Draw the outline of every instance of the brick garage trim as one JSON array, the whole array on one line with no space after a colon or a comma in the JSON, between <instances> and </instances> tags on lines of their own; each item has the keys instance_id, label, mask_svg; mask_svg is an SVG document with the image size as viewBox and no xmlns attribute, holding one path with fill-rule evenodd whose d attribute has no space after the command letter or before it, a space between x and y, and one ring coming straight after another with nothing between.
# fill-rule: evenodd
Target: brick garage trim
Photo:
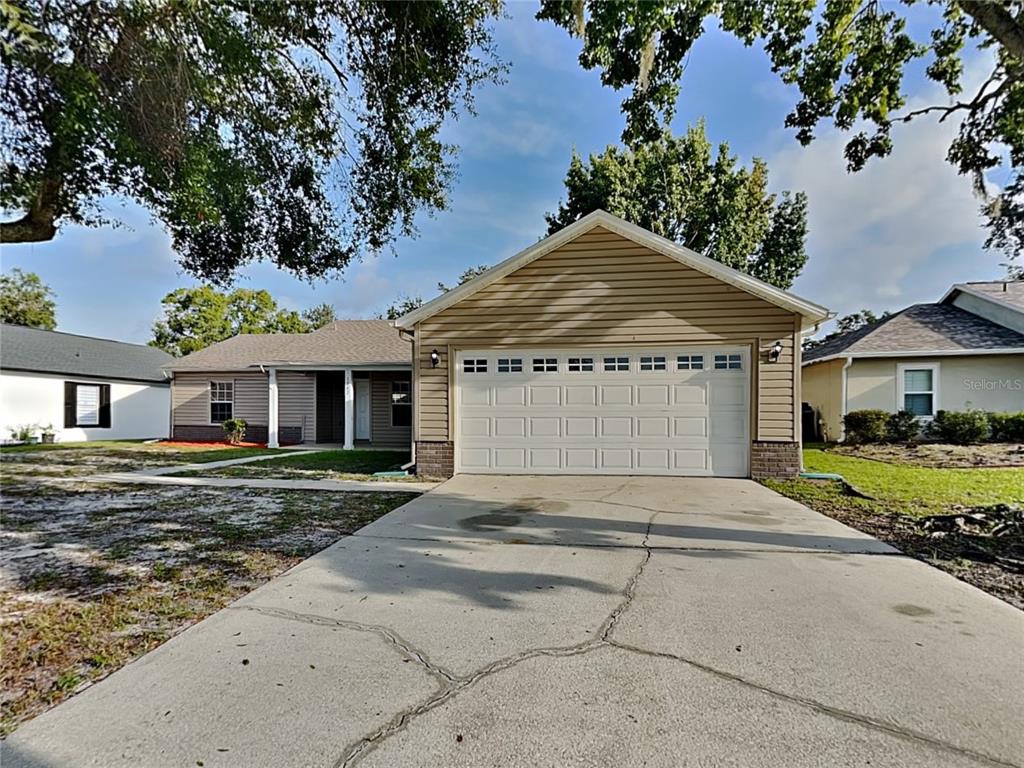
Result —
<instances>
[{"instance_id":1,"label":"brick garage trim","mask_svg":"<svg viewBox=\"0 0 1024 768\"><path fill-rule=\"evenodd\" d=\"M416 471L417 475L428 478L448 479L454 475L454 444L449 441L416 441Z\"/></svg>"},{"instance_id":2,"label":"brick garage trim","mask_svg":"<svg viewBox=\"0 0 1024 768\"><path fill-rule=\"evenodd\" d=\"M788 479L796 477L801 470L801 452L799 443L755 441L751 444L751 478L756 479Z\"/></svg>"}]
</instances>

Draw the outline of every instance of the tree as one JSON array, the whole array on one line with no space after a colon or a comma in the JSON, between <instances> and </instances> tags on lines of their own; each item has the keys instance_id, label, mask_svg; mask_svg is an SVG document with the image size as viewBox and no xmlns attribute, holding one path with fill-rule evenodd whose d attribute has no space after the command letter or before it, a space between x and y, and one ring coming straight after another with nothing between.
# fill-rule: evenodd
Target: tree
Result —
<instances>
[{"instance_id":1,"label":"tree","mask_svg":"<svg viewBox=\"0 0 1024 768\"><path fill-rule=\"evenodd\" d=\"M313 325L297 312L280 308L267 290L236 289L230 293L223 293L208 285L194 288L179 288L166 295L162 301L163 317L153 324L153 338L149 344L177 356L185 355L239 334L288 333L304 333L319 327ZM322 317L324 304L307 311Z\"/></svg>"},{"instance_id":2,"label":"tree","mask_svg":"<svg viewBox=\"0 0 1024 768\"><path fill-rule=\"evenodd\" d=\"M591 0L543 0L537 18L549 20L584 41L579 63L586 69L600 69L603 84L632 91L621 104L628 121L623 137L630 143L654 140L673 115L690 50L713 22L748 46L762 45L775 71L786 85L795 85L801 97L785 122L804 146L812 141L819 123L830 118L842 131L854 131L844 151L850 171L860 170L870 158L889 154L894 126L927 116L959 120L959 133L950 145L947 158L961 174L970 175L978 192L985 190L984 174L1008 160L1011 167L1009 182L982 207L990 228L986 247L1002 249L1012 257L1024 249L1024 61L1024 3L983 0L933 0L942 10L926 38L914 39L906 21L916 0L885 4L872 0L827 0L819 11L815 0L705 0L701 2L650 0L608 3ZM927 60L926 75L948 93L948 102L907 111L902 76L918 60ZM968 47L991 52L992 66L978 91L963 95L964 50Z\"/></svg>"},{"instance_id":3,"label":"tree","mask_svg":"<svg viewBox=\"0 0 1024 768\"><path fill-rule=\"evenodd\" d=\"M45 285L37 274L14 268L9 274L0 276L0 322L54 331L56 327L56 306L53 293L49 286Z\"/></svg>"},{"instance_id":4,"label":"tree","mask_svg":"<svg viewBox=\"0 0 1024 768\"><path fill-rule=\"evenodd\" d=\"M303 311L302 318L309 330L315 330L336 321L337 319L333 306L323 303Z\"/></svg>"},{"instance_id":5,"label":"tree","mask_svg":"<svg viewBox=\"0 0 1024 768\"><path fill-rule=\"evenodd\" d=\"M489 22L500 10L499 0L418 3L365 0L305 0L301 2L136 2L60 0L2 0L7 21L18 22L0 47L5 75L0 102L2 161L0 208L21 214L0 224L0 241L8 244L51 240L66 223L100 225L99 202L112 193L138 202L166 227L184 269L222 284L243 264L263 259L309 279L344 267L358 251L384 249L399 235L414 235L414 213L446 207L455 149L439 139L444 122L473 107L473 93L481 83L500 79L503 66L494 55Z\"/></svg>"},{"instance_id":6,"label":"tree","mask_svg":"<svg viewBox=\"0 0 1024 768\"><path fill-rule=\"evenodd\" d=\"M862 310L842 317L836 320L836 329L820 339L806 339L803 344L804 350L809 350L817 347L833 339L877 323L891 316L891 312L885 311L879 316L869 309Z\"/></svg>"},{"instance_id":7,"label":"tree","mask_svg":"<svg viewBox=\"0 0 1024 768\"><path fill-rule=\"evenodd\" d=\"M768 170L764 161L755 158L750 168L742 167L723 142L714 151L701 122L679 137L663 134L653 141L640 143L631 149L609 146L601 155L591 155L587 163L574 151L565 180L567 199L559 204L557 212L546 216L550 235L599 207L727 265L746 272L779 287L788 288L806 263L806 196L801 192L777 195L767 192Z\"/></svg>"},{"instance_id":8,"label":"tree","mask_svg":"<svg viewBox=\"0 0 1024 768\"><path fill-rule=\"evenodd\" d=\"M377 318L392 320L396 319L420 307L425 303L421 296L411 296L403 294L381 314ZM438 291L443 294L464 283L473 279L489 269L485 264L468 268L460 275L457 286L446 286L442 281L437 283Z\"/></svg>"}]
</instances>

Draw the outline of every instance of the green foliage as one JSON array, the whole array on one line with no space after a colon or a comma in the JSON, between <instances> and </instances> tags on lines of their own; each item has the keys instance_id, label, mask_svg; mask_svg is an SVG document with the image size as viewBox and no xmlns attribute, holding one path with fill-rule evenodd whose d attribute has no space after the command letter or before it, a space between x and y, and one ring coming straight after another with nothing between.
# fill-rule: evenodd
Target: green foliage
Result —
<instances>
[{"instance_id":1,"label":"green foliage","mask_svg":"<svg viewBox=\"0 0 1024 768\"><path fill-rule=\"evenodd\" d=\"M240 444L243 440L246 432L247 424L246 420L239 418L234 418L224 421L222 425L228 442L234 445Z\"/></svg>"},{"instance_id":2,"label":"green foliage","mask_svg":"<svg viewBox=\"0 0 1024 768\"><path fill-rule=\"evenodd\" d=\"M940 410L928 426L927 431L928 436L949 443L961 445L967 445L981 442L989 435L989 423L986 413L979 411L965 411L961 412Z\"/></svg>"},{"instance_id":3,"label":"green foliage","mask_svg":"<svg viewBox=\"0 0 1024 768\"><path fill-rule=\"evenodd\" d=\"M177 356L185 355L239 334L282 333L304 333L317 328L296 311L280 309L271 295L265 290L237 289L229 293L222 293L209 285L193 288L180 288L166 295L162 301L163 317L153 324L153 338L149 344ZM326 315L325 308L333 312L326 304L311 310L313 320L322 320Z\"/></svg>"},{"instance_id":4,"label":"green foliage","mask_svg":"<svg viewBox=\"0 0 1024 768\"><path fill-rule=\"evenodd\" d=\"M990 440L998 442L1024 442L1024 411L1017 413L991 413L987 414L990 430Z\"/></svg>"},{"instance_id":5,"label":"green foliage","mask_svg":"<svg viewBox=\"0 0 1024 768\"><path fill-rule=\"evenodd\" d=\"M888 415L886 426L886 439L891 442L907 443L917 439L921 434L921 425L914 413L904 410Z\"/></svg>"},{"instance_id":6,"label":"green foliage","mask_svg":"<svg viewBox=\"0 0 1024 768\"><path fill-rule=\"evenodd\" d=\"M657 140L674 115L682 78L693 46L708 28L719 27L748 46L760 44L781 81L799 93L798 101L784 122L802 145L810 144L820 123L830 120L842 131L854 131L844 149L849 170L859 170L872 158L886 156L892 149L892 126L926 116L960 119L959 132L950 145L947 159L981 190L984 173L1009 160L1012 178L983 208L989 222L988 247L1002 249L1013 258L1024 248L1024 182L1019 171L1024 160L1024 20L1021 1L998 3L987 0L932 0L931 30L915 38L906 22L913 13L917 19L913 29L922 29L921 13L911 7L925 2L880 3L875 0L827 0L819 7L815 0L768 0L681 2L674 0L629 0L614 3L591 0L542 0L538 18L549 20L582 40L581 67L600 70L602 83L617 90L631 89L621 105L628 121L623 137L631 146ZM907 111L903 82L905 71L926 61L925 75L947 92L946 102ZM963 52L968 44L995 62L978 92L962 95L964 58L980 58Z\"/></svg>"},{"instance_id":7,"label":"green foliage","mask_svg":"<svg viewBox=\"0 0 1024 768\"><path fill-rule=\"evenodd\" d=\"M486 265L479 265L477 266L468 268L462 272L456 286L448 286L441 282L437 282L438 291L443 294L477 277L485 272L490 268Z\"/></svg>"},{"instance_id":8,"label":"green foliage","mask_svg":"<svg viewBox=\"0 0 1024 768\"><path fill-rule=\"evenodd\" d=\"M301 317L309 330L316 330L338 320L337 319L333 306L323 303L303 311Z\"/></svg>"},{"instance_id":9,"label":"green foliage","mask_svg":"<svg viewBox=\"0 0 1024 768\"><path fill-rule=\"evenodd\" d=\"M778 287L788 288L806 264L807 200L803 192L768 193L768 166L756 157L750 168L742 167L724 142L715 149L705 135L704 123L699 123L677 138L666 133L629 149L610 146L600 155L591 155L586 162L574 151L564 182L568 196L555 213L546 215L550 235L596 209L602 209Z\"/></svg>"},{"instance_id":10,"label":"green foliage","mask_svg":"<svg viewBox=\"0 0 1024 768\"><path fill-rule=\"evenodd\" d=\"M414 214L446 207L455 149L439 139L444 123L471 109L478 85L499 80L504 67L494 55L489 22L501 11L498 1L412 2L309 0L302 2L134 2L59 0L4 0L3 9L17 7L19 30L4 37L0 119L3 123L3 163L0 208L23 215L0 225L0 240L10 243L49 240L66 223L97 225L101 199L113 193L146 206L168 231L183 268L198 276L222 283L244 264L263 259L303 277L318 277L346 266L355 253L385 249L400 235L415 234Z\"/></svg>"},{"instance_id":11,"label":"green foliage","mask_svg":"<svg viewBox=\"0 0 1024 768\"><path fill-rule=\"evenodd\" d=\"M34 439L39 429L37 425L33 424L22 424L9 429L12 439L18 442L27 443Z\"/></svg>"},{"instance_id":12,"label":"green foliage","mask_svg":"<svg viewBox=\"0 0 1024 768\"><path fill-rule=\"evenodd\" d=\"M846 441L854 443L877 443L886 441L890 415L887 411L872 409L863 409L849 412L843 418Z\"/></svg>"},{"instance_id":13,"label":"green foliage","mask_svg":"<svg viewBox=\"0 0 1024 768\"><path fill-rule=\"evenodd\" d=\"M27 273L15 267L9 274L0 276L0 321L13 324L53 331L56 327L56 306L51 289L34 273Z\"/></svg>"},{"instance_id":14,"label":"green foliage","mask_svg":"<svg viewBox=\"0 0 1024 768\"><path fill-rule=\"evenodd\" d=\"M886 319L892 315L887 310L879 316L869 309L864 309L860 311L836 319L836 329L820 339L808 339L804 341L803 346L804 350L810 350L836 338L851 332L856 331Z\"/></svg>"}]
</instances>

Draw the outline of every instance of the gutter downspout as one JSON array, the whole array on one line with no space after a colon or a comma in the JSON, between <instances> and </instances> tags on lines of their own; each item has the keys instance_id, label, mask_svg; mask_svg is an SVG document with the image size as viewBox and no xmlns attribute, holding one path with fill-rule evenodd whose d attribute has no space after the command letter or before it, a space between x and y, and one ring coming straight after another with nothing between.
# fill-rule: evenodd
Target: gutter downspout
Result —
<instances>
[{"instance_id":1,"label":"gutter downspout","mask_svg":"<svg viewBox=\"0 0 1024 768\"><path fill-rule=\"evenodd\" d=\"M415 466L416 462L416 442L415 437L416 411L418 404L414 395L413 408L413 427L411 431L410 461L400 467L403 470L408 470ZM413 349L415 350L414 338L415 333L406 329L398 328L395 326L398 331L400 338L414 344ZM415 360L413 362L411 373L415 376ZM414 394L418 389L411 385L411 390Z\"/></svg>"},{"instance_id":2,"label":"gutter downspout","mask_svg":"<svg viewBox=\"0 0 1024 768\"><path fill-rule=\"evenodd\" d=\"M839 442L845 441L845 430L844 419L848 412L848 372L853 360L853 356L847 356L842 368L841 389L841 400L840 429Z\"/></svg>"}]
</instances>

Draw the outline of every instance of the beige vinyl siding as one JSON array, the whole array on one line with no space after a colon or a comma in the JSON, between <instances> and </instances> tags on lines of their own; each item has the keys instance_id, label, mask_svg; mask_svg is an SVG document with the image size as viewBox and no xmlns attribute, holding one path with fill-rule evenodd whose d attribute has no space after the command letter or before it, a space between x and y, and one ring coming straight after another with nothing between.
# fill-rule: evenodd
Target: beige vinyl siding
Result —
<instances>
[{"instance_id":1,"label":"beige vinyl siding","mask_svg":"<svg viewBox=\"0 0 1024 768\"><path fill-rule=\"evenodd\" d=\"M791 442L795 437L798 355L793 355L799 336L796 315L602 228L597 227L417 325L414 350L417 373L417 440L450 440L450 367L454 349L473 347L594 345L707 344L746 344L765 351L775 340L782 340L785 349L778 363L768 363L763 356L754 367L758 380L753 404L757 417L754 439ZM443 359L435 369L430 366L430 352L436 348Z\"/></svg>"},{"instance_id":2,"label":"beige vinyl siding","mask_svg":"<svg viewBox=\"0 0 1024 768\"><path fill-rule=\"evenodd\" d=\"M211 381L234 381L234 400L233 415L237 418L242 418L252 425L268 425L268 387L266 375L259 372L221 372L186 373L178 372L174 376L172 387L173 422L174 426L195 426L211 424L210 413L209 385Z\"/></svg>"},{"instance_id":3,"label":"beige vinyl siding","mask_svg":"<svg viewBox=\"0 0 1024 768\"><path fill-rule=\"evenodd\" d=\"M315 395L316 379L314 373L290 371L277 371L279 413L279 423L281 427L302 427L303 442L315 442Z\"/></svg>"},{"instance_id":4,"label":"beige vinyl siding","mask_svg":"<svg viewBox=\"0 0 1024 768\"><path fill-rule=\"evenodd\" d=\"M370 373L371 383L371 445L382 447L409 448L411 441L411 426L393 426L391 422L391 406L392 382L396 380L411 382L411 372L374 372Z\"/></svg>"},{"instance_id":5,"label":"beige vinyl siding","mask_svg":"<svg viewBox=\"0 0 1024 768\"><path fill-rule=\"evenodd\" d=\"M842 381L845 359L836 359L805 366L802 371L802 382L803 400L809 403L815 410L817 417L822 420L829 440L838 440L842 433Z\"/></svg>"}]
</instances>

